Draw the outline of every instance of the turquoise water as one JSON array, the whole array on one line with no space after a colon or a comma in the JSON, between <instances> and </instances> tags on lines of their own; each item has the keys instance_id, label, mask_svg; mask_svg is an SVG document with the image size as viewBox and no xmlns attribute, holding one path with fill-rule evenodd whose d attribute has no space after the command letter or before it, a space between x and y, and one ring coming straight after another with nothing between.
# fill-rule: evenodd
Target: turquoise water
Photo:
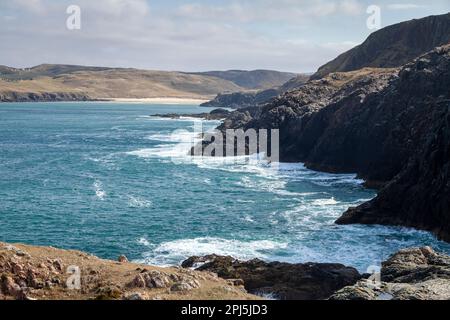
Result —
<instances>
[{"instance_id":1,"label":"turquoise water","mask_svg":"<svg viewBox=\"0 0 450 320\"><path fill-rule=\"evenodd\" d=\"M258 258L294 262L338 262L357 267L363 272L370 265L377 265L390 254L401 248L420 245L430 245L441 251L450 252L450 245L437 241L431 234L408 229L371 226L337 226L332 223L347 209L375 196L373 191L365 190L354 176L318 173L306 169L300 164L283 164L276 169L250 158L225 163L215 160L193 160L186 155L192 136L193 119L176 120L160 119L149 115L161 113L198 113L208 110L200 107L98 103L42 103L38 104L0 104L0 241L53 246L86 251L105 258L116 258L123 253L133 260L162 265L177 264L189 256L214 253L231 255L243 259ZM219 122L205 122L206 128L213 128ZM181 128L187 131L173 133Z\"/></svg>"}]
</instances>

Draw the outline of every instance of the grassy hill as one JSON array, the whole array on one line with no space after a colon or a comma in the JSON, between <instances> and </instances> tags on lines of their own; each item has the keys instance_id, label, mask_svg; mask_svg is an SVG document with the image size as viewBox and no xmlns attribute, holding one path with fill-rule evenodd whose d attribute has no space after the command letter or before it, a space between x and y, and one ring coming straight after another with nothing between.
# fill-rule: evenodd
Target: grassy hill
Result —
<instances>
[{"instance_id":1,"label":"grassy hill","mask_svg":"<svg viewBox=\"0 0 450 320\"><path fill-rule=\"evenodd\" d=\"M228 80L244 88L257 90L261 90L274 88L282 85L293 78L297 76L297 74L267 70L255 70L251 71L233 70L227 71L212 71L208 72L198 73L196 74L211 76L223 79Z\"/></svg>"},{"instance_id":2,"label":"grassy hill","mask_svg":"<svg viewBox=\"0 0 450 320\"><path fill-rule=\"evenodd\" d=\"M290 78L290 74L267 71L262 72L246 71L239 71L239 77L235 79L227 74L234 74L234 71L217 73L192 73L142 70L132 69L77 66L67 65L52 65L46 64L26 69L17 69L4 66L0 66L0 101L37 101L60 100L77 100L127 98L177 98L210 99L223 92L236 92L252 90L255 86L284 83L284 78Z\"/></svg>"}]
</instances>

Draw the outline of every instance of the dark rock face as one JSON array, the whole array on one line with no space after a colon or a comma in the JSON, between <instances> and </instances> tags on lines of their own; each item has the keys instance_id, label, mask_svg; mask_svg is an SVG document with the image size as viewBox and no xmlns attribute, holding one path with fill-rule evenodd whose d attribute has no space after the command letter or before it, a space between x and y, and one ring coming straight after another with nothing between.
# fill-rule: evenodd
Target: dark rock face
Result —
<instances>
[{"instance_id":1,"label":"dark rock face","mask_svg":"<svg viewBox=\"0 0 450 320\"><path fill-rule=\"evenodd\" d=\"M391 96L390 104L395 108L399 108L398 113L391 113L395 118L397 124L391 132L392 137L400 141L411 153L406 152L404 164L399 172L379 194L375 199L357 208L351 209L337 222L343 224L356 223L402 225L431 231L446 241L450 241L450 58L450 45L419 59L416 63L408 65L401 71L399 80L394 88L396 92ZM390 153L394 154L395 149Z\"/></svg>"},{"instance_id":2,"label":"dark rock face","mask_svg":"<svg viewBox=\"0 0 450 320\"><path fill-rule=\"evenodd\" d=\"M227 257L212 255L203 257L192 257L181 264L185 268L191 268L201 263L202 265L195 270L202 271L207 271L217 273L219 277L226 279L243 279L245 288L251 293L273 295L278 299L287 300L314 300L325 299L338 290L346 286L355 284L361 277L356 269L337 264L321 264L317 263L295 264L282 263L278 262L267 263L257 259L245 262L236 260L231 257Z\"/></svg>"},{"instance_id":3,"label":"dark rock face","mask_svg":"<svg viewBox=\"0 0 450 320\"><path fill-rule=\"evenodd\" d=\"M384 28L374 33L362 44L341 55L334 60L321 67L316 74L313 75L312 79L318 79L334 72L343 72L356 70L366 67L399 67L405 64L436 47L444 45L450 42L450 13L443 15L426 17L426 18L404 22Z\"/></svg>"},{"instance_id":4,"label":"dark rock face","mask_svg":"<svg viewBox=\"0 0 450 320\"><path fill-rule=\"evenodd\" d=\"M450 299L450 257L446 255L436 253L429 247L422 248L414 248L402 250L394 255L388 260L382 264L381 275L381 282L377 284L366 280L362 280L355 285L343 289L334 294L331 298L333 300L446 300Z\"/></svg>"},{"instance_id":5,"label":"dark rock face","mask_svg":"<svg viewBox=\"0 0 450 320\"><path fill-rule=\"evenodd\" d=\"M342 224L359 223L369 224L402 225L431 231L443 239L450 241L450 44L432 51L399 69L364 69L352 72L332 74L318 81L310 81L300 89L284 94L265 106L235 111L219 128L223 131L230 128L280 129L280 160L290 162L304 162L310 168L324 171L346 173L355 172L369 184L381 189L377 198L357 208L350 209L338 222Z\"/></svg>"}]
</instances>

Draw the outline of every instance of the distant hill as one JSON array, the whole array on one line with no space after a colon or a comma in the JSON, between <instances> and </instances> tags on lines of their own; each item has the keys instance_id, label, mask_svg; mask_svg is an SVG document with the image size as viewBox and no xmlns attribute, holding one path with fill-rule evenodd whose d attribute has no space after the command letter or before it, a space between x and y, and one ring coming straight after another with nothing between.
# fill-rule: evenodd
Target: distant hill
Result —
<instances>
[{"instance_id":1,"label":"distant hill","mask_svg":"<svg viewBox=\"0 0 450 320\"><path fill-rule=\"evenodd\" d=\"M450 13L442 15L430 16L422 19L412 20L389 26L371 34L364 43L346 52L330 62L319 68L318 72L312 76L312 79L319 79L331 73L338 72L354 71L366 67L375 67L388 68L401 66L415 58L439 46L450 43Z\"/></svg>"},{"instance_id":2,"label":"distant hill","mask_svg":"<svg viewBox=\"0 0 450 320\"><path fill-rule=\"evenodd\" d=\"M220 94L212 100L201 105L205 107L224 108L231 108L236 109L249 107L264 104L269 102L278 96L291 90L298 89L308 81L311 75L299 74L289 80L280 86L253 92L236 92Z\"/></svg>"},{"instance_id":3,"label":"distant hill","mask_svg":"<svg viewBox=\"0 0 450 320\"><path fill-rule=\"evenodd\" d=\"M227 80L232 82L236 84L241 87L248 89L261 90L274 88L282 85L289 80L297 76L297 74L267 70L255 70L251 71L233 70L227 71L214 71L198 73L195 74L211 76Z\"/></svg>"},{"instance_id":4,"label":"distant hill","mask_svg":"<svg viewBox=\"0 0 450 320\"><path fill-rule=\"evenodd\" d=\"M117 98L157 98L155 97L210 99L223 92L239 92L253 90L255 86L267 86L271 83L277 83L293 74L281 73L273 71L232 71L196 73L139 70L135 69L96 67L85 66L45 64L25 69L18 69L0 65L0 101L36 101L69 100L87 100Z\"/></svg>"}]
</instances>

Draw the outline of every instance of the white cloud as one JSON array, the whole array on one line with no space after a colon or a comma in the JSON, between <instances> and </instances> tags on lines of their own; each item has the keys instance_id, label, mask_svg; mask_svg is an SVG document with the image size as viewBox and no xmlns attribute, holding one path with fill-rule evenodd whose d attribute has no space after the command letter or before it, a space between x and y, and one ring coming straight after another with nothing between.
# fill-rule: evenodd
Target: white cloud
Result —
<instances>
[{"instance_id":1,"label":"white cloud","mask_svg":"<svg viewBox=\"0 0 450 320\"><path fill-rule=\"evenodd\" d=\"M364 12L364 8L362 4L359 1L355 0L344 0L340 2L340 8L342 12L347 14L350 15L358 15Z\"/></svg>"},{"instance_id":2,"label":"white cloud","mask_svg":"<svg viewBox=\"0 0 450 320\"><path fill-rule=\"evenodd\" d=\"M114 16L119 16L128 15L129 17L140 16L144 16L148 14L150 10L148 3L144 0L94 0L96 1L88 0L81 0L83 1L78 1L81 8L84 8L88 10L94 10L99 13Z\"/></svg>"},{"instance_id":3,"label":"white cloud","mask_svg":"<svg viewBox=\"0 0 450 320\"><path fill-rule=\"evenodd\" d=\"M249 69L263 68L298 72L311 71L364 40L370 31L366 27L365 7L369 0L234 0L215 2L203 0L182 1L160 0L0 0L0 41L2 45L0 52L0 63L15 66L28 66L45 62L132 67L151 69L182 70L193 71L213 69L230 69L234 68ZM65 25L66 9L69 4L78 4L82 11L82 30L76 32L68 31ZM416 10L395 13L391 16L401 15L403 21L407 15L413 18L433 12L428 7L423 10ZM387 16L387 23L400 22ZM45 18L33 12L45 12ZM386 7L390 1L379 4Z\"/></svg>"},{"instance_id":4,"label":"white cloud","mask_svg":"<svg viewBox=\"0 0 450 320\"><path fill-rule=\"evenodd\" d=\"M257 22L272 21L287 21L301 23L302 20L341 14L344 15L357 15L364 12L362 4L357 0L317 0L313 1L299 0L259 0L257 4L253 1L245 0L239 1L220 6L211 4L191 3L180 5L176 11L177 15L185 18L196 19L212 19L222 21Z\"/></svg>"},{"instance_id":5,"label":"white cloud","mask_svg":"<svg viewBox=\"0 0 450 320\"><path fill-rule=\"evenodd\" d=\"M387 5L387 8L391 10L404 10L417 9L425 7L426 6L410 3L406 3L402 4L398 3L393 3L395 4L391 4Z\"/></svg>"},{"instance_id":6,"label":"white cloud","mask_svg":"<svg viewBox=\"0 0 450 320\"><path fill-rule=\"evenodd\" d=\"M44 3L40 0L13 0L12 5L26 10L35 13L41 13L45 12L45 7Z\"/></svg>"}]
</instances>

